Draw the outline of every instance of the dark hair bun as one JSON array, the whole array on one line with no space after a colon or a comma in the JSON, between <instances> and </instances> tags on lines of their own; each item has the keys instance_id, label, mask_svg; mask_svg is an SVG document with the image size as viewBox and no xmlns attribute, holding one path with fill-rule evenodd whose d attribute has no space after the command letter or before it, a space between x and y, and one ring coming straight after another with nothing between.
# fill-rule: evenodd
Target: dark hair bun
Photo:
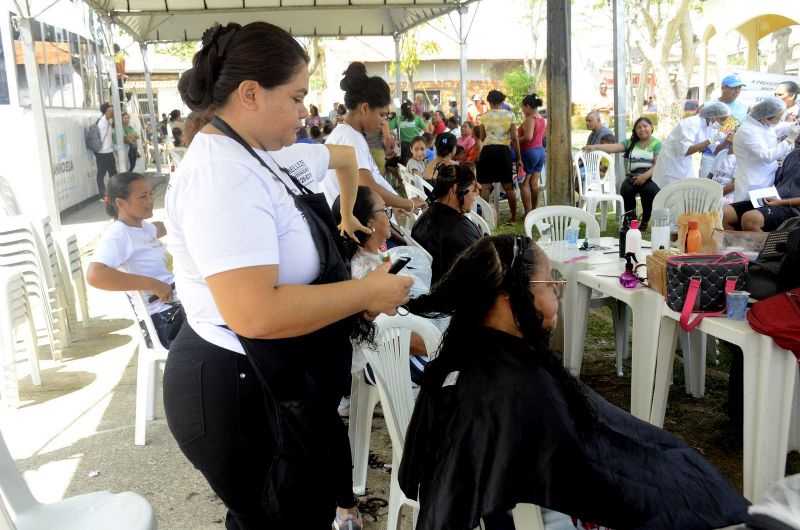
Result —
<instances>
[{"instance_id":1,"label":"dark hair bun","mask_svg":"<svg viewBox=\"0 0 800 530\"><path fill-rule=\"evenodd\" d=\"M536 93L532 93L532 94L525 96L522 101L522 105L524 105L533 108L537 108L543 106L543 100L538 97Z\"/></svg>"},{"instance_id":2,"label":"dark hair bun","mask_svg":"<svg viewBox=\"0 0 800 530\"><path fill-rule=\"evenodd\" d=\"M340 87L343 91L348 92L356 91L366 83L369 79L365 64L360 62L353 62L348 66L340 83Z\"/></svg>"}]
</instances>

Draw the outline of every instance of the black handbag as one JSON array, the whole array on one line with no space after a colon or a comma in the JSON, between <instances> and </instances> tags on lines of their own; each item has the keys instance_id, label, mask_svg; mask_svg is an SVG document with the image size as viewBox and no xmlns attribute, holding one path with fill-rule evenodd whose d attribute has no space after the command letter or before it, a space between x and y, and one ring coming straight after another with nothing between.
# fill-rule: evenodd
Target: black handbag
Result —
<instances>
[{"instance_id":1,"label":"black handbag","mask_svg":"<svg viewBox=\"0 0 800 530\"><path fill-rule=\"evenodd\" d=\"M681 313L680 324L685 331L692 331L705 316L719 316L725 311L727 293L736 290L740 290L744 287L749 259L744 255L736 251L723 255L711 255L695 254L674 256L667 259L667 291L665 297L668 308ZM692 313L698 313L694 320L690 320Z\"/></svg>"},{"instance_id":2,"label":"black handbag","mask_svg":"<svg viewBox=\"0 0 800 530\"><path fill-rule=\"evenodd\" d=\"M750 292L752 298L761 300L795 288L800 287L800 276L797 272L800 268L800 217L785 220L776 230L770 232L758 257L750 266L745 289Z\"/></svg>"}]
</instances>

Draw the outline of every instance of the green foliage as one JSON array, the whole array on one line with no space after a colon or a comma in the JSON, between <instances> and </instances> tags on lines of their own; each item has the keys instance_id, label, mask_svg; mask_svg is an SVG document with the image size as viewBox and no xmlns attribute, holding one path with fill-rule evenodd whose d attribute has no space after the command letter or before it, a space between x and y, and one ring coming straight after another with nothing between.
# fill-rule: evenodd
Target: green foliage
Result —
<instances>
[{"instance_id":1,"label":"green foliage","mask_svg":"<svg viewBox=\"0 0 800 530\"><path fill-rule=\"evenodd\" d=\"M527 72L523 66L519 66L504 76L504 81L507 91L507 99L512 108L516 110L520 107L522 99L533 91L537 83L536 78Z\"/></svg>"},{"instance_id":2,"label":"green foliage","mask_svg":"<svg viewBox=\"0 0 800 530\"><path fill-rule=\"evenodd\" d=\"M181 42L161 44L155 44L155 53L172 56L188 61L191 61L198 50L198 43L193 41L189 42Z\"/></svg>"},{"instance_id":3,"label":"green foliage","mask_svg":"<svg viewBox=\"0 0 800 530\"><path fill-rule=\"evenodd\" d=\"M418 37L418 30L413 30L404 34L401 41L400 54L400 65L401 71L408 79L409 85L413 85L413 80L417 70L420 61L433 55L441 51L440 45L435 41L428 40L419 42ZM396 63L392 62L389 67L389 75L394 77L396 70Z\"/></svg>"}]
</instances>

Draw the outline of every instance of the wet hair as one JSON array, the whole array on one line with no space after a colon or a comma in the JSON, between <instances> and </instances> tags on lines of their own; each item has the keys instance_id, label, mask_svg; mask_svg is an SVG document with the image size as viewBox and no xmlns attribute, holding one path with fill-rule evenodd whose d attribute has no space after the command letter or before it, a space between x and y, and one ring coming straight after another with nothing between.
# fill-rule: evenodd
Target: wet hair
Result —
<instances>
[{"instance_id":1,"label":"wet hair","mask_svg":"<svg viewBox=\"0 0 800 530\"><path fill-rule=\"evenodd\" d=\"M365 64L360 62L353 62L348 66L340 83L340 87L345 93L344 99L346 108L353 111L359 104L367 103L370 109L373 109L388 106L391 101L390 89L385 80L378 76L369 77Z\"/></svg>"},{"instance_id":2,"label":"wet hair","mask_svg":"<svg viewBox=\"0 0 800 530\"><path fill-rule=\"evenodd\" d=\"M489 91L487 95L487 101L492 105L500 105L505 101L506 97L501 91L494 89Z\"/></svg>"},{"instance_id":3,"label":"wet hair","mask_svg":"<svg viewBox=\"0 0 800 530\"><path fill-rule=\"evenodd\" d=\"M483 237L459 256L450 269L432 288L430 293L410 301L407 306L412 313L427 317L451 316L451 321L443 337L439 355L427 365L423 388L440 388L446 375L458 369L470 356L492 354L486 351L477 351L472 344L475 330L484 326L484 321L500 295L507 296L515 319L522 333L522 339L530 349L530 359L551 375L561 387L579 432L583 435L590 435L597 425L597 411L577 380L566 371L560 361L549 348L549 332L542 327L542 315L536 310L534 296L529 287L530 280L547 261L547 255L527 237L510 234Z\"/></svg>"},{"instance_id":4,"label":"wet hair","mask_svg":"<svg viewBox=\"0 0 800 530\"><path fill-rule=\"evenodd\" d=\"M269 89L288 83L300 66L309 62L309 58L301 45L288 33L280 27L264 22L255 22L242 26L236 23L230 23L223 27L217 24L205 32L202 39L202 49L193 57L193 66L182 75L177 86L183 100L189 108L195 111L202 111L222 107L243 81L254 80L263 88Z\"/></svg>"},{"instance_id":5,"label":"wet hair","mask_svg":"<svg viewBox=\"0 0 800 530\"><path fill-rule=\"evenodd\" d=\"M629 158L631 153L635 146L638 141L640 140L636 131L637 126L642 122L648 123L652 129L653 125L652 121L648 117L642 116L637 119L634 123L632 129L632 133L629 142L629 146L625 151L623 155L624 158Z\"/></svg>"},{"instance_id":6,"label":"wet hair","mask_svg":"<svg viewBox=\"0 0 800 530\"><path fill-rule=\"evenodd\" d=\"M358 186L356 196L353 213L356 218L363 226L367 226L370 219L376 214L372 188L365 186ZM362 247L371 234L360 231L355 233L358 239L358 244L356 245L349 240L351 244L347 246L346 250L348 259L352 259L358 247ZM342 221L340 201L340 197L338 195L331 207L336 225L338 226ZM377 213L383 215L382 211Z\"/></svg>"},{"instance_id":7,"label":"wet hair","mask_svg":"<svg viewBox=\"0 0 800 530\"><path fill-rule=\"evenodd\" d=\"M417 136L413 138L412 139L410 143L410 147L412 147L417 143L421 142L422 143L427 147L427 143L425 137L421 136Z\"/></svg>"},{"instance_id":8,"label":"wet hair","mask_svg":"<svg viewBox=\"0 0 800 530\"><path fill-rule=\"evenodd\" d=\"M778 84L778 86L784 86L787 92L792 95L795 103L798 101L798 95L800 92L800 88L796 82L792 81L785 81Z\"/></svg>"},{"instance_id":9,"label":"wet hair","mask_svg":"<svg viewBox=\"0 0 800 530\"><path fill-rule=\"evenodd\" d=\"M412 111L411 104L407 101L401 105L401 115L404 121L414 121L414 115Z\"/></svg>"},{"instance_id":10,"label":"wet hair","mask_svg":"<svg viewBox=\"0 0 800 530\"><path fill-rule=\"evenodd\" d=\"M453 154L455 146L457 145L457 139L452 133L446 132L438 135L435 141L435 149L436 155L443 158L448 155Z\"/></svg>"},{"instance_id":11,"label":"wet hair","mask_svg":"<svg viewBox=\"0 0 800 530\"><path fill-rule=\"evenodd\" d=\"M451 190L454 184L456 187L456 195L460 211L463 208L464 200L464 196L469 192L469 188L476 182L476 174L466 167L458 164L451 164L439 163L434 170L436 177L431 194L432 200L437 200L445 198Z\"/></svg>"},{"instance_id":12,"label":"wet hair","mask_svg":"<svg viewBox=\"0 0 800 530\"><path fill-rule=\"evenodd\" d=\"M521 104L530 108L537 109L543 105L543 100L538 97L536 93L527 95L523 98Z\"/></svg>"},{"instance_id":13,"label":"wet hair","mask_svg":"<svg viewBox=\"0 0 800 530\"><path fill-rule=\"evenodd\" d=\"M105 206L106 212L111 218L118 219L119 213L116 204L116 199L128 200L130 193L130 188L132 183L139 180L147 180L145 176L139 173L133 172L123 172L116 174L110 178L106 188L107 194L107 201Z\"/></svg>"}]
</instances>

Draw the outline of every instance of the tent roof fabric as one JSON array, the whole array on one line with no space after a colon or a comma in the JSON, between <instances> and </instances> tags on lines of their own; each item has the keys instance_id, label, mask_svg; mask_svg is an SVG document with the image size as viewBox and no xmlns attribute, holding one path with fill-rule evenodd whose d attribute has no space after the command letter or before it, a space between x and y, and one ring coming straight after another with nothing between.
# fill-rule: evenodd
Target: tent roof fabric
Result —
<instances>
[{"instance_id":1,"label":"tent roof fabric","mask_svg":"<svg viewBox=\"0 0 800 530\"><path fill-rule=\"evenodd\" d=\"M110 16L113 21L139 41L156 42L196 41L201 39L203 32L215 23L236 22L242 24L258 21L266 21L286 29L296 36L350 36L355 35L388 36L405 31L477 0L86 0L91 7Z\"/></svg>"}]
</instances>

